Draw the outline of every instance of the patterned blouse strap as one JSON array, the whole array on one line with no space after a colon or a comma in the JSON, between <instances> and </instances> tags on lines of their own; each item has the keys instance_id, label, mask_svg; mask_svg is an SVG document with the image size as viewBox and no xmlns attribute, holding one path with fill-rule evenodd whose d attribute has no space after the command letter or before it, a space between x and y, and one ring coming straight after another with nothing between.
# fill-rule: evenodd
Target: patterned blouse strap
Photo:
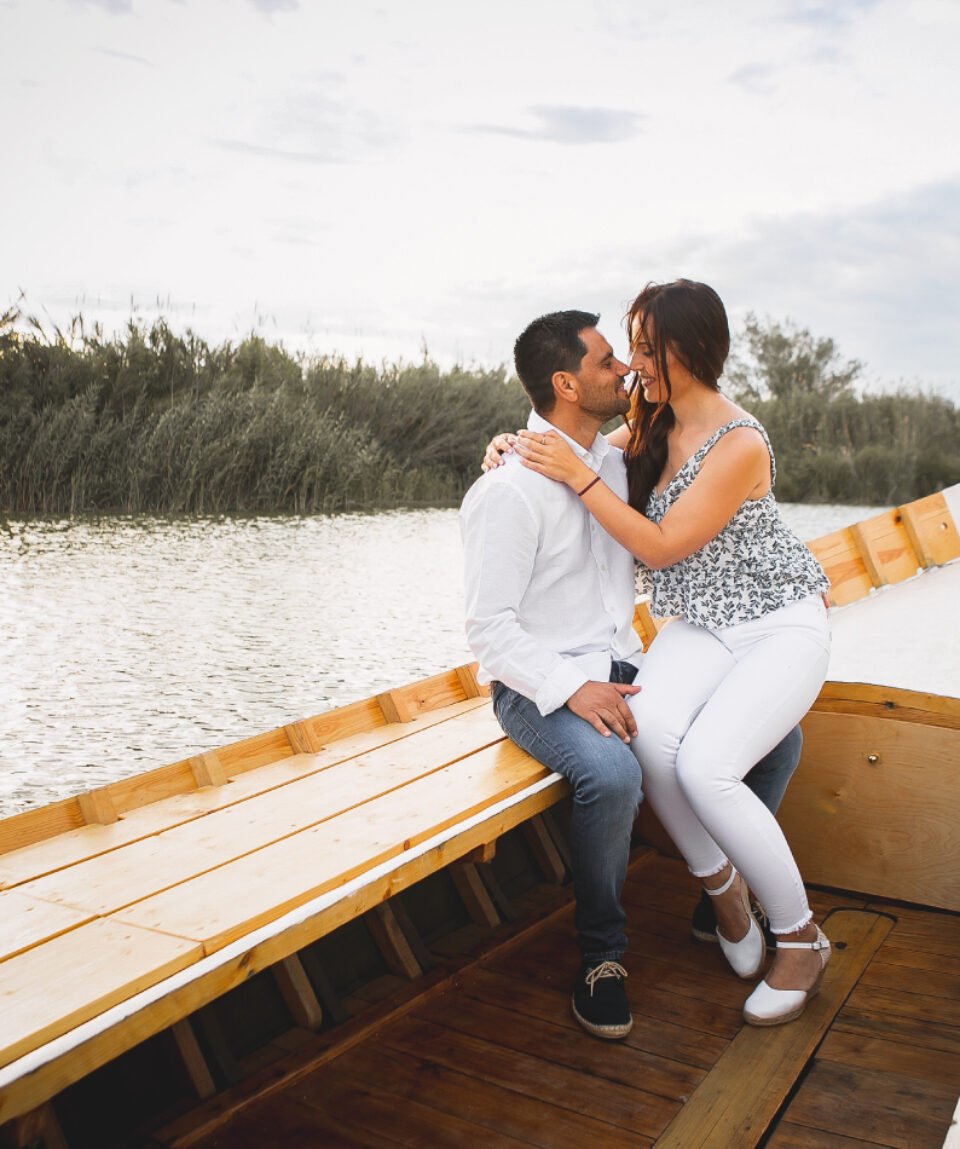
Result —
<instances>
[{"instance_id":1,"label":"patterned blouse strap","mask_svg":"<svg viewBox=\"0 0 960 1149\"><path fill-rule=\"evenodd\" d=\"M741 427L750 427L758 431L762 436L770 456L771 464L771 487L776 483L776 464L773 450L765 428L756 420L752 418L741 418L728 422L717 429L696 453L698 467L703 458L712 447L730 430Z\"/></svg>"}]
</instances>

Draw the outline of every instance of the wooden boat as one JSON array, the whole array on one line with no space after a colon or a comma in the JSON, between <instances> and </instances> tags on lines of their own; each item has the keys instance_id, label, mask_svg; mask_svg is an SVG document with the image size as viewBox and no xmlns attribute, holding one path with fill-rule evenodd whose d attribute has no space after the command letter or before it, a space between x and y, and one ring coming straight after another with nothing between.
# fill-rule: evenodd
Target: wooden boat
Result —
<instances>
[{"instance_id":1,"label":"wooden boat","mask_svg":"<svg viewBox=\"0 0 960 1149\"><path fill-rule=\"evenodd\" d=\"M566 785L503 739L470 665L0 822L0 1144L17 1147L463 1146L746 1147L958 1146L955 1111L960 1082L960 683L954 647L960 571L960 488L953 488L813 542L831 578L836 644L856 653L873 642L865 667L833 674L804 723L805 755L780 814L836 950L821 991L798 1022L769 1031L744 1027L738 1011L748 990L727 972L717 948L690 939L693 884L648 810L641 813L627 888L632 946L626 959L636 1023L628 1040L611 1046L582 1034L569 1014L568 992L575 963L568 874ZM648 643L662 624L638 604L637 626Z\"/></svg>"}]
</instances>

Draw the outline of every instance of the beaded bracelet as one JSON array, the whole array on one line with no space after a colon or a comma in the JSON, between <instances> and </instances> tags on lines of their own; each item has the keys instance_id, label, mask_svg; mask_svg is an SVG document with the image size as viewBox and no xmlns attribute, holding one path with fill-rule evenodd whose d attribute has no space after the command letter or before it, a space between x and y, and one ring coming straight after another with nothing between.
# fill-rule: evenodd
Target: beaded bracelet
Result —
<instances>
[{"instance_id":1,"label":"beaded bracelet","mask_svg":"<svg viewBox=\"0 0 960 1149\"><path fill-rule=\"evenodd\" d=\"M578 492L578 497L582 497L584 495L597 483L601 481L601 477L598 475L590 481L583 489Z\"/></svg>"}]
</instances>

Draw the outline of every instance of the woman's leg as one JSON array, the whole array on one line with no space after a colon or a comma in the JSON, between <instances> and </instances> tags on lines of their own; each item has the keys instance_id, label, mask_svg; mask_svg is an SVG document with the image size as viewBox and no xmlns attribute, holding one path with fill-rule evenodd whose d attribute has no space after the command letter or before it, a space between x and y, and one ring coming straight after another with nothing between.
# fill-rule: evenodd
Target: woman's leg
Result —
<instances>
[{"instance_id":1,"label":"woman's leg","mask_svg":"<svg viewBox=\"0 0 960 1149\"><path fill-rule=\"evenodd\" d=\"M641 692L627 699L637 723L638 732L630 745L643 770L644 794L695 876L708 878L724 872L727 858L691 806L679 783L675 766L680 745L701 709L736 664L733 655L710 632L677 619L662 630L643 659L635 684L642 687Z\"/></svg>"},{"instance_id":2,"label":"woman's leg","mask_svg":"<svg viewBox=\"0 0 960 1149\"><path fill-rule=\"evenodd\" d=\"M819 600L807 600L719 634L736 662L695 717L676 756L678 782L699 820L740 870L766 910L775 933L786 934L802 929L811 918L805 891L790 849L775 818L741 781L755 762L773 747L809 708L823 683L829 658L829 642L824 609Z\"/></svg>"}]
</instances>

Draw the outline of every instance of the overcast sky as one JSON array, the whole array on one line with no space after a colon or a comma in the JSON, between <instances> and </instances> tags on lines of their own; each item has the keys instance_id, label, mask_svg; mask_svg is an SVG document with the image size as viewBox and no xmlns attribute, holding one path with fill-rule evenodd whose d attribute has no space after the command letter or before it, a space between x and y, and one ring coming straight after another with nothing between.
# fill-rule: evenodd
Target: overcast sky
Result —
<instances>
[{"instance_id":1,"label":"overcast sky","mask_svg":"<svg viewBox=\"0 0 960 1149\"><path fill-rule=\"evenodd\" d=\"M0 207L0 307L27 293L26 308L60 322L79 310L113 330L132 314L165 316L211 341L238 340L254 328L294 349L418 360L424 344L440 362L499 363L510 359L513 338L532 316L565 306L600 310L603 329L623 351L623 307L647 280L684 276L705 280L721 292L735 324L749 311L806 326L864 362L877 384L902 381L960 396L960 0L397 0L0 0L0 96L5 115Z\"/></svg>"}]
</instances>

